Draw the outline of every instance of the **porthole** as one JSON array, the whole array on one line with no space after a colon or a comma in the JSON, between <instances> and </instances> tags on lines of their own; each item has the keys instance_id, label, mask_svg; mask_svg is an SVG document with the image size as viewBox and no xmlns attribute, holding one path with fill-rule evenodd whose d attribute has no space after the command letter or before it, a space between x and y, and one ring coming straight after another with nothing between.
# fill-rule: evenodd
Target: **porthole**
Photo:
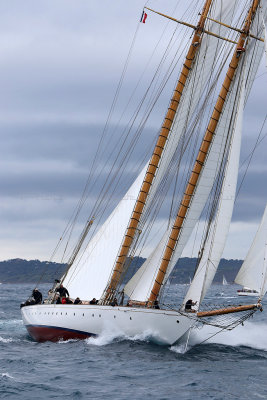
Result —
<instances>
[{"instance_id":1,"label":"porthole","mask_svg":"<svg viewBox=\"0 0 267 400\"><path fill-rule=\"evenodd\" d=\"M67 311L66 314L64 315L67 315Z\"/></svg>"},{"instance_id":2,"label":"porthole","mask_svg":"<svg viewBox=\"0 0 267 400\"><path fill-rule=\"evenodd\" d=\"M101 314L99 314L99 317L101 317Z\"/></svg>"},{"instance_id":3,"label":"porthole","mask_svg":"<svg viewBox=\"0 0 267 400\"><path fill-rule=\"evenodd\" d=\"M179 320L175 321L178 323L179 323Z\"/></svg>"},{"instance_id":4,"label":"porthole","mask_svg":"<svg viewBox=\"0 0 267 400\"><path fill-rule=\"evenodd\" d=\"M132 317L130 317L130 320L132 320Z\"/></svg>"},{"instance_id":5,"label":"porthole","mask_svg":"<svg viewBox=\"0 0 267 400\"><path fill-rule=\"evenodd\" d=\"M92 317L94 317L94 314L92 314Z\"/></svg>"},{"instance_id":6,"label":"porthole","mask_svg":"<svg viewBox=\"0 0 267 400\"><path fill-rule=\"evenodd\" d=\"M75 313L72 314L75 316Z\"/></svg>"},{"instance_id":7,"label":"porthole","mask_svg":"<svg viewBox=\"0 0 267 400\"><path fill-rule=\"evenodd\" d=\"M82 315L84 316L84 312Z\"/></svg>"},{"instance_id":8,"label":"porthole","mask_svg":"<svg viewBox=\"0 0 267 400\"><path fill-rule=\"evenodd\" d=\"M115 318L116 318L115 314L114 317Z\"/></svg>"},{"instance_id":9,"label":"porthole","mask_svg":"<svg viewBox=\"0 0 267 400\"><path fill-rule=\"evenodd\" d=\"M62 311L61 314L62 316Z\"/></svg>"}]
</instances>

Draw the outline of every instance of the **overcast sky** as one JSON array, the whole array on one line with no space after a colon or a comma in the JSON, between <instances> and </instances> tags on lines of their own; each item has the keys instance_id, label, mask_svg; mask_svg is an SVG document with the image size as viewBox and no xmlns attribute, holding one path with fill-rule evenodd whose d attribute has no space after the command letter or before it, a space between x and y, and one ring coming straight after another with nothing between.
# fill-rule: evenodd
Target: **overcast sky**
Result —
<instances>
[{"instance_id":1,"label":"overcast sky","mask_svg":"<svg viewBox=\"0 0 267 400\"><path fill-rule=\"evenodd\" d=\"M0 154L0 259L22 258L48 260L78 200L86 180L90 163L96 149L98 138L103 128L126 57L144 5L144 1L102 0L13 0L0 3L0 135L1 139ZM225 252L226 258L243 258L255 232L267 199L267 169L266 158L267 140L266 137L256 151L236 205L231 231ZM266 114L267 77L263 62L247 105L244 126L244 137L241 160L246 159L252 149ZM132 63L132 75L141 69L142 62L150 45L158 36L156 16L149 15L147 22L141 29L143 45L138 52L138 60ZM147 5L169 14L173 13L178 1L150 0ZM151 133L159 128L152 120L149 127ZM180 16L179 9L174 12L176 17ZM267 132L266 125L261 136Z\"/></svg>"}]
</instances>

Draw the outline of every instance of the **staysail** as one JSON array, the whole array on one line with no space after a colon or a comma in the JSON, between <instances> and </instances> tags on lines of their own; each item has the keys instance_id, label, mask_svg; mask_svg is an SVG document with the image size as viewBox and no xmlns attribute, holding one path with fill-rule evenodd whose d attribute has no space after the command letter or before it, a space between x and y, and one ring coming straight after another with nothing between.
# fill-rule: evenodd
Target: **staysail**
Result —
<instances>
[{"instance_id":1,"label":"staysail","mask_svg":"<svg viewBox=\"0 0 267 400\"><path fill-rule=\"evenodd\" d=\"M235 279L235 283L249 288L255 290L260 293L261 297L266 293L267 287L266 278L267 278L266 274L267 262L266 258L267 236L267 204L259 227L252 244L246 257Z\"/></svg>"},{"instance_id":2,"label":"staysail","mask_svg":"<svg viewBox=\"0 0 267 400\"><path fill-rule=\"evenodd\" d=\"M81 257L76 259L74 263L69 270L65 279L64 284L68 289L72 297L79 297L83 299L89 299L94 297L99 299L105 288L112 269L114 264L114 261L124 234L134 205L139 192L140 186L144 178L147 167L146 165L135 181L117 206L96 234L91 240Z\"/></svg>"}]
</instances>

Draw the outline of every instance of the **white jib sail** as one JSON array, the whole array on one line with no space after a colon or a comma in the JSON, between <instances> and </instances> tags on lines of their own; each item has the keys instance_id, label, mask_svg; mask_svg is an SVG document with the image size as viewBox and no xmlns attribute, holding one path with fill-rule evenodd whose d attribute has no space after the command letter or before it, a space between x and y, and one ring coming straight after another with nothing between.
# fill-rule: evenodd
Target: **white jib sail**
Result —
<instances>
[{"instance_id":1,"label":"white jib sail","mask_svg":"<svg viewBox=\"0 0 267 400\"><path fill-rule=\"evenodd\" d=\"M233 87L226 103L219 123L216 132L215 138L206 163L206 167L202 173L194 197L181 233L179 239L175 252L169 265L165 280L167 280L172 270L180 257L185 246L199 218L208 197L218 169L223 152L224 144L231 118L231 112L234 107L236 87ZM146 300L150 292L159 267L160 260L169 236L170 231L166 231L161 239L155 249L125 287L125 293L132 299L142 301ZM251 65L245 80L246 82L245 98L247 99L249 93L261 60L263 51L263 43L259 41L251 41L246 52L247 65ZM252 28L253 33L257 32L261 33L264 27L254 26ZM264 10L264 15L266 15L266 4Z\"/></svg>"},{"instance_id":2,"label":"white jib sail","mask_svg":"<svg viewBox=\"0 0 267 400\"><path fill-rule=\"evenodd\" d=\"M244 96L245 92L244 87L245 83L243 78L240 90L240 97L238 102L232 136L225 173L223 184L218 206L218 210L215 219L212 223L199 265L184 300L183 305L190 299L197 303L194 308L198 309L206 293L212 282L218 267L225 245L230 226L235 198L239 164L241 142L242 126L244 103Z\"/></svg>"},{"instance_id":3,"label":"white jib sail","mask_svg":"<svg viewBox=\"0 0 267 400\"><path fill-rule=\"evenodd\" d=\"M77 258L69 270L63 284L68 288L71 297L79 297L82 299L100 298L105 288L114 264L115 259L122 241L126 228L140 189L147 168L147 164L115 209L89 243L85 251L80 258Z\"/></svg>"},{"instance_id":4,"label":"white jib sail","mask_svg":"<svg viewBox=\"0 0 267 400\"><path fill-rule=\"evenodd\" d=\"M236 283L254 290L258 292L263 296L266 292L267 288L266 287L266 253L267 231L267 204L259 227L252 244L246 257L235 279Z\"/></svg>"}]
</instances>

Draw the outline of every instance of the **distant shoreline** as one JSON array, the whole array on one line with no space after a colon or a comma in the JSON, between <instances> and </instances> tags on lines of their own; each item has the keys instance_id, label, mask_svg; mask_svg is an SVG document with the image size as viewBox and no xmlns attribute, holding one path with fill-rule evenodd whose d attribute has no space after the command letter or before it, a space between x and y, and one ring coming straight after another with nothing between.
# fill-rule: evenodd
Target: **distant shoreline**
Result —
<instances>
[{"instance_id":1,"label":"distant shoreline","mask_svg":"<svg viewBox=\"0 0 267 400\"><path fill-rule=\"evenodd\" d=\"M62 276L66 268L66 264L36 260L13 259L0 262L0 283L19 284L35 283L39 281L41 276L44 276L40 283L50 283ZM193 278L195 269L196 268L197 258L192 258L184 257L179 260L175 267L170 280L174 284L179 283L184 284L188 283ZM241 260L230 260L222 259L217 272L215 276L214 283L222 283L223 274L228 282L229 283L233 283L236 275L243 261ZM125 282L132 276L145 260L145 258L135 257L125 277Z\"/></svg>"}]
</instances>

